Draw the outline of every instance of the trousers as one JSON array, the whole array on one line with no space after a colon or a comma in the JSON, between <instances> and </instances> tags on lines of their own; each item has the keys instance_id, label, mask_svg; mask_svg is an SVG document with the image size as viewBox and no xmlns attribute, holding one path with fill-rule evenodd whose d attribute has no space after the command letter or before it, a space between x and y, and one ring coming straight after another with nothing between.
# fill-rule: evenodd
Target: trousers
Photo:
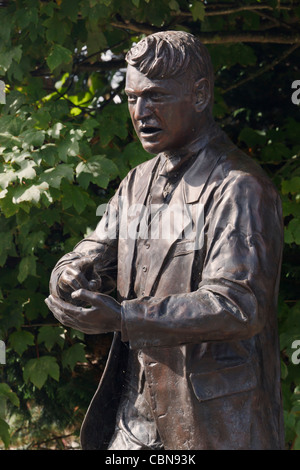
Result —
<instances>
[{"instance_id":1,"label":"trousers","mask_svg":"<svg viewBox=\"0 0 300 470\"><path fill-rule=\"evenodd\" d=\"M148 387L145 381L145 375L136 352L129 351L129 361L124 383L120 404L118 409L115 430L108 447L108 450L162 450L163 446L154 420L150 404L150 399Z\"/></svg>"}]
</instances>

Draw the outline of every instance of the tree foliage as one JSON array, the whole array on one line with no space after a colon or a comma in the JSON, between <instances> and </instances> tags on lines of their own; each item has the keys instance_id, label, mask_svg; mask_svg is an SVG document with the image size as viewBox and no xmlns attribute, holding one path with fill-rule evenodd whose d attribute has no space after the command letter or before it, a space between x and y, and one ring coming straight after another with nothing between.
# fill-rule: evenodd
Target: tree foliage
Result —
<instances>
[{"instance_id":1,"label":"tree foliage","mask_svg":"<svg viewBox=\"0 0 300 470\"><path fill-rule=\"evenodd\" d=\"M57 260L93 229L99 220L96 207L108 200L129 169L152 157L144 152L133 131L124 94L125 53L142 35L161 30L182 29L197 35L207 46L212 56L216 79L214 116L235 143L263 166L279 189L282 198L285 229L285 241L278 315L282 361L282 380L287 448L300 449L300 368L295 341L300 340L299 259L300 229L299 111L300 63L300 8L292 1L250 0L246 2L182 0L8 0L0 2L0 79L6 84L6 102L0 105L0 287L0 339L5 342L7 363L0 366L0 437L5 448L67 448L69 436L78 436L78 429L103 369L111 339L110 335L87 336L58 324L44 304L51 271Z\"/></svg>"}]
</instances>

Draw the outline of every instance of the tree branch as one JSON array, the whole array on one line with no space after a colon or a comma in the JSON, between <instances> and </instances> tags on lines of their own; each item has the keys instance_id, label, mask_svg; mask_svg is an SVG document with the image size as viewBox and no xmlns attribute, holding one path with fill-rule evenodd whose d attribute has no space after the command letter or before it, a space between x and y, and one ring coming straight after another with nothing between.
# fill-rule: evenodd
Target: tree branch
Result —
<instances>
[{"instance_id":1,"label":"tree branch","mask_svg":"<svg viewBox=\"0 0 300 470\"><path fill-rule=\"evenodd\" d=\"M279 34L266 34L259 32L254 32L247 33L236 33L232 32L220 34L212 33L206 33L198 35L200 40L205 44L217 44L245 42L252 43L263 43L286 44L295 44L300 43L300 34L294 34L286 35L278 33Z\"/></svg>"},{"instance_id":2,"label":"tree branch","mask_svg":"<svg viewBox=\"0 0 300 470\"><path fill-rule=\"evenodd\" d=\"M49 444L47 443L51 442L67 438L75 435L74 431L73 433L65 434L59 436L55 436L42 441L38 441L32 442L27 446L27 450L34 447L38 446L38 447L44 444Z\"/></svg>"},{"instance_id":3,"label":"tree branch","mask_svg":"<svg viewBox=\"0 0 300 470\"><path fill-rule=\"evenodd\" d=\"M270 11L279 10L292 10L294 5L281 5L274 9L272 6L264 4L258 5L254 5L234 6L234 4L228 8L223 9L224 5L217 4L210 7L205 7L205 16L211 16L228 15L237 13L245 11L262 10L272 10ZM180 12L180 16L188 17L192 17L192 12ZM172 12L172 15L176 16L176 12Z\"/></svg>"},{"instance_id":4,"label":"tree branch","mask_svg":"<svg viewBox=\"0 0 300 470\"><path fill-rule=\"evenodd\" d=\"M151 34L159 31L163 29L161 28L157 28L144 23L137 23L133 21L124 20L124 24L123 22L114 21L110 22L110 25L115 27L119 29L128 30L140 33L149 34Z\"/></svg>"},{"instance_id":5,"label":"tree branch","mask_svg":"<svg viewBox=\"0 0 300 470\"><path fill-rule=\"evenodd\" d=\"M76 69L79 69L83 71L105 70L119 69L126 66L126 63L124 59L112 59L114 60L104 61L99 61L92 63L87 62L89 61L81 61L76 64Z\"/></svg>"},{"instance_id":6,"label":"tree branch","mask_svg":"<svg viewBox=\"0 0 300 470\"><path fill-rule=\"evenodd\" d=\"M114 59L109 61L99 61L92 63L87 62L83 60L76 63L74 67L74 73L76 74L77 71L99 71L103 70L103 71L115 69L119 69L125 67L126 67L126 63L124 59ZM37 69L32 71L31 70L31 75L37 77L48 77L51 75L48 69L41 67Z\"/></svg>"},{"instance_id":7,"label":"tree branch","mask_svg":"<svg viewBox=\"0 0 300 470\"><path fill-rule=\"evenodd\" d=\"M232 85L226 89L222 91L222 95L238 87L243 85L248 82L256 78L273 68L285 59L297 49L300 45L300 44L294 44L294 45L285 51L281 56L276 59L270 64L269 64L252 74L247 76L247 78L243 79L236 83Z\"/></svg>"},{"instance_id":8,"label":"tree branch","mask_svg":"<svg viewBox=\"0 0 300 470\"><path fill-rule=\"evenodd\" d=\"M277 26L286 28L290 30L292 29L292 26L281 20L279 20L276 18L264 12L253 10L253 12L263 18L269 19L273 24L274 22L274 26Z\"/></svg>"},{"instance_id":9,"label":"tree branch","mask_svg":"<svg viewBox=\"0 0 300 470\"><path fill-rule=\"evenodd\" d=\"M242 42L263 43L292 44L300 43L300 34L266 34L259 31L254 31L249 33L223 32L222 34L205 32L197 34L203 44L213 44L236 43ZM164 28L156 28L145 24L133 22L126 22L123 23L119 22L112 22L111 25L117 28L133 31L146 34L150 34L166 29Z\"/></svg>"}]
</instances>

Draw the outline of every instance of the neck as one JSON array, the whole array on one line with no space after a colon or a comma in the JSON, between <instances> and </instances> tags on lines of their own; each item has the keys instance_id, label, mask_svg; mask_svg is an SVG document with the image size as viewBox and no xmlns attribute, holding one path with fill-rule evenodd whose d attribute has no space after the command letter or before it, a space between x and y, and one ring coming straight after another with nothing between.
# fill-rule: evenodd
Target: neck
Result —
<instances>
[{"instance_id":1,"label":"neck","mask_svg":"<svg viewBox=\"0 0 300 470\"><path fill-rule=\"evenodd\" d=\"M169 150L164 152L165 157L171 160L177 161L177 162L193 154L198 153L204 148L205 148L207 144L218 132L219 126L215 122L212 117L206 117L204 122L199 122L197 127L195 127L195 138L179 149Z\"/></svg>"}]
</instances>

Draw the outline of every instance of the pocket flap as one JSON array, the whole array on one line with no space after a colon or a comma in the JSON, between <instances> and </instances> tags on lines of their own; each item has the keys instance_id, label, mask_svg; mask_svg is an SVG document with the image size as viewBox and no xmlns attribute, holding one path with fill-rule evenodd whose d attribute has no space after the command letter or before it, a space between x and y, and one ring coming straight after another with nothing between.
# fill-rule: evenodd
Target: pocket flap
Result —
<instances>
[{"instance_id":1,"label":"pocket flap","mask_svg":"<svg viewBox=\"0 0 300 470\"><path fill-rule=\"evenodd\" d=\"M192 240L182 240L184 241L177 242L174 247L172 255L174 257L191 253L195 251L195 242Z\"/></svg>"},{"instance_id":2,"label":"pocket flap","mask_svg":"<svg viewBox=\"0 0 300 470\"><path fill-rule=\"evenodd\" d=\"M251 364L248 363L222 369L203 373L190 373L190 379L195 395L199 401L203 401L247 391L256 387L257 383L257 379Z\"/></svg>"}]
</instances>

